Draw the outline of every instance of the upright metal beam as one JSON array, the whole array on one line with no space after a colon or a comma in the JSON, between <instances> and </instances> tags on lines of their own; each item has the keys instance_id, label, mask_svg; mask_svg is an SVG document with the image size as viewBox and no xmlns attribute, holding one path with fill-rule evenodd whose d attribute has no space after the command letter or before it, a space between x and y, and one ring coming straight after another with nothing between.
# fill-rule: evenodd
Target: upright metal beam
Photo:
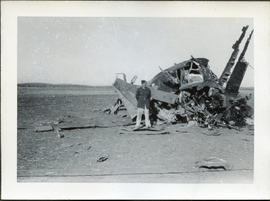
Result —
<instances>
[{"instance_id":1,"label":"upright metal beam","mask_svg":"<svg viewBox=\"0 0 270 201\"><path fill-rule=\"evenodd\" d=\"M222 86L226 83L229 78L231 74L231 70L234 65L239 52L239 46L241 42L245 35L247 28L248 30L248 25L242 28L242 33L239 38L233 46L232 45L233 51L230 58L225 67L224 70L219 79L219 84Z\"/></svg>"},{"instance_id":2,"label":"upright metal beam","mask_svg":"<svg viewBox=\"0 0 270 201\"><path fill-rule=\"evenodd\" d=\"M241 53L234 69L227 84L225 91L228 94L233 95L237 95L239 91L239 89L246 71L248 64L249 63L244 60L244 57L250 42L250 40L253 34L253 29L246 42L243 50Z\"/></svg>"}]
</instances>

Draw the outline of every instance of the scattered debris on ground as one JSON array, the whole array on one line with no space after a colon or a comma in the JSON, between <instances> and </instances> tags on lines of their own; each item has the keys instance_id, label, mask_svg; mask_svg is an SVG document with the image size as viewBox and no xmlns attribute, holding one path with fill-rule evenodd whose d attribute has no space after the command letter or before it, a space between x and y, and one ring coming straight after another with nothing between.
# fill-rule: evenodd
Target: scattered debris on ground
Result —
<instances>
[{"instance_id":1,"label":"scattered debris on ground","mask_svg":"<svg viewBox=\"0 0 270 201\"><path fill-rule=\"evenodd\" d=\"M166 135L171 133L168 131L135 131L137 132L131 131L120 131L119 134L132 134L147 135Z\"/></svg>"},{"instance_id":2,"label":"scattered debris on ground","mask_svg":"<svg viewBox=\"0 0 270 201\"><path fill-rule=\"evenodd\" d=\"M87 150L90 150L92 147L93 146L88 146Z\"/></svg>"},{"instance_id":3,"label":"scattered debris on ground","mask_svg":"<svg viewBox=\"0 0 270 201\"><path fill-rule=\"evenodd\" d=\"M45 132L52 131L55 129L51 126L49 125L45 125L43 126L39 126L35 128L35 132Z\"/></svg>"},{"instance_id":4,"label":"scattered debris on ground","mask_svg":"<svg viewBox=\"0 0 270 201\"><path fill-rule=\"evenodd\" d=\"M133 128L135 127L121 127L119 130L119 134L131 134L148 135L157 135L170 134L169 130L164 127L160 127L156 126L155 128L147 128L144 126L142 126L136 129Z\"/></svg>"},{"instance_id":5,"label":"scattered debris on ground","mask_svg":"<svg viewBox=\"0 0 270 201\"><path fill-rule=\"evenodd\" d=\"M114 105L112 106L113 107L107 108L102 112L109 114L117 114L117 112L122 110L126 110L125 106L123 104L121 99L119 98L118 98Z\"/></svg>"},{"instance_id":6,"label":"scattered debris on ground","mask_svg":"<svg viewBox=\"0 0 270 201\"><path fill-rule=\"evenodd\" d=\"M78 124L66 123L68 124L59 125L59 128L62 130L70 130L81 129L92 128L96 128L98 127L94 124L88 123L90 124Z\"/></svg>"},{"instance_id":7,"label":"scattered debris on ground","mask_svg":"<svg viewBox=\"0 0 270 201\"><path fill-rule=\"evenodd\" d=\"M60 138L64 138L64 134L60 132L62 131L58 130L56 132L58 137Z\"/></svg>"},{"instance_id":8,"label":"scattered debris on ground","mask_svg":"<svg viewBox=\"0 0 270 201\"><path fill-rule=\"evenodd\" d=\"M253 108L246 103L250 97L240 97L236 98L230 97L226 97L218 92L217 90L216 93L217 94L209 96L205 93L198 95L198 92L191 94L182 99L182 103L170 105L154 100L151 109L151 118L153 124L161 124L160 121L166 124L187 123L187 127L198 126L206 128L210 130L214 128L223 127L231 129L237 129L246 125L251 125L252 121L253 113Z\"/></svg>"},{"instance_id":9,"label":"scattered debris on ground","mask_svg":"<svg viewBox=\"0 0 270 201\"><path fill-rule=\"evenodd\" d=\"M198 161L195 163L195 167L200 168L210 169L214 169L217 170L215 169L230 170L231 168L231 167L226 160L215 157L211 157L200 161Z\"/></svg>"},{"instance_id":10,"label":"scattered debris on ground","mask_svg":"<svg viewBox=\"0 0 270 201\"><path fill-rule=\"evenodd\" d=\"M175 130L175 132L179 132L183 134L188 133L190 133L188 131L184 130L183 131Z\"/></svg>"},{"instance_id":11,"label":"scattered debris on ground","mask_svg":"<svg viewBox=\"0 0 270 201\"><path fill-rule=\"evenodd\" d=\"M97 162L102 162L106 161L109 157L108 155L104 155L106 156L102 156L98 158Z\"/></svg>"},{"instance_id":12,"label":"scattered debris on ground","mask_svg":"<svg viewBox=\"0 0 270 201\"><path fill-rule=\"evenodd\" d=\"M252 124L253 114L253 109L247 102L252 98L250 94L244 97L239 95L239 89L247 68L249 64L244 58L246 52L253 33L253 30L248 37L239 58L238 56L240 44L245 36L248 26L243 26L241 35L232 47L233 51L230 58L225 67L223 72L219 78L214 74L210 68L208 59L204 58L195 58L191 55L191 59L184 61L164 70L160 68L161 72L156 75L148 83L148 87L151 91L152 100L150 106L150 117L152 125L157 125L163 122L167 124L187 123L189 127L194 126L198 126L210 129L221 127L232 129L238 129L248 124ZM119 96L115 103L109 108L103 111L107 113L116 115L121 110L126 109L130 117L134 122L136 118L137 102L135 97L135 93L140 86L136 85L132 82L128 83L124 74L124 79L117 78L113 85Z\"/></svg>"},{"instance_id":13,"label":"scattered debris on ground","mask_svg":"<svg viewBox=\"0 0 270 201\"><path fill-rule=\"evenodd\" d=\"M58 120L45 121L37 123L38 122L34 123L34 131L37 132L45 132L56 131L57 135L62 131L85 129L94 128L108 128L122 126L128 126L135 125L135 123L130 121L129 118L124 118L127 117L127 113L120 116L123 120L120 119L119 121L115 120L107 119L103 122L99 121L97 125L97 121L94 121L90 118L85 118L69 115L56 119ZM29 128L24 128L27 129Z\"/></svg>"},{"instance_id":14,"label":"scattered debris on ground","mask_svg":"<svg viewBox=\"0 0 270 201\"><path fill-rule=\"evenodd\" d=\"M147 135L159 135L170 134L170 132L169 131L162 129L164 130L152 130L146 129L138 130L134 131L134 130L123 129L119 131L119 134L132 134Z\"/></svg>"},{"instance_id":15,"label":"scattered debris on ground","mask_svg":"<svg viewBox=\"0 0 270 201\"><path fill-rule=\"evenodd\" d=\"M253 31L250 34L239 57L238 56L240 44L245 36L248 26L242 27L242 32L239 38L232 47L233 51L230 58L225 67L219 79L210 68L208 59L204 58L195 58L191 55L191 59L184 61L164 70L160 67L161 72L156 75L148 82L148 86L151 91L150 116L151 123L154 127L164 124L168 125L184 123L190 128L198 126L212 130L218 128L226 128L239 130L241 127L248 126L250 130L254 130L253 113L253 109L247 102L252 98L250 94L244 97L239 95L239 89L249 63L244 59ZM35 129L36 132L43 132L56 130L61 139L60 131L67 130L94 128L106 128L116 126L127 126L131 123L125 125L120 123L122 120L130 118L134 122L137 115L137 102L135 94L139 86L133 83L137 79L137 75L128 84L125 74L121 73L124 79L116 79L113 86L119 96L112 106L103 110L103 113L108 114L115 115L115 120L111 120L110 125L105 122L98 122L104 125L99 125L86 118L73 117L69 115L44 124ZM206 134L215 136L220 135L220 132L210 132ZM99 108L94 111L102 111ZM150 131L153 132L162 132L160 131Z\"/></svg>"},{"instance_id":16,"label":"scattered debris on ground","mask_svg":"<svg viewBox=\"0 0 270 201\"><path fill-rule=\"evenodd\" d=\"M222 134L223 133L218 130L212 130L211 131L207 131L201 132L205 135L210 136L218 136Z\"/></svg>"}]
</instances>

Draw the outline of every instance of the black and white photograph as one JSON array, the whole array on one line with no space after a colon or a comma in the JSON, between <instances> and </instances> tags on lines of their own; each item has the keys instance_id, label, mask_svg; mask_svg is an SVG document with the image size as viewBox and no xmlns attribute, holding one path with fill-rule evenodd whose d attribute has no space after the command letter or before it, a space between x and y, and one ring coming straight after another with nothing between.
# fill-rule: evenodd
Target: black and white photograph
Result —
<instances>
[{"instance_id":1,"label":"black and white photograph","mask_svg":"<svg viewBox=\"0 0 270 201\"><path fill-rule=\"evenodd\" d=\"M254 106L253 57L253 19L221 18L80 18L54 17L18 17L18 92L17 175L20 182L72 181L89 182L174 182L186 183L209 182L252 182L253 172L253 146L254 142L253 113Z\"/></svg>"},{"instance_id":2,"label":"black and white photograph","mask_svg":"<svg viewBox=\"0 0 270 201\"><path fill-rule=\"evenodd\" d=\"M97 192L102 192L98 186L103 184L160 185L254 185L258 182L255 163L257 160L255 148L260 146L254 138L266 132L257 132L257 118L255 111L263 111L254 103L263 96L257 96L255 92L267 93L263 87L256 87L260 79L254 75L265 63L258 64L255 52L265 54L262 49L256 49L255 39L260 38L260 27L256 25L256 17L250 15L208 16L204 15L184 16L110 15L69 15L53 14L54 10L46 15L26 15L18 13L16 17L16 55L13 62L15 67L9 81L5 78L2 84L9 83L16 91L12 95L14 103L12 109L15 120L12 130L16 131L14 143L16 160L12 160L16 170L12 178L17 185L47 185L69 184L96 185ZM114 6L109 7L106 2L102 2L101 10L113 13ZM2 123L7 138L8 125L13 124L6 118ZM269 160L265 159L264 167L269 167ZM5 97L2 102L8 106L9 102ZM265 94L265 103L270 98ZM86 12L88 7L80 8ZM8 92L7 87L2 96ZM265 30L269 32L269 24ZM4 151L7 144L2 146ZM78 12L82 11L76 7Z\"/></svg>"}]
</instances>

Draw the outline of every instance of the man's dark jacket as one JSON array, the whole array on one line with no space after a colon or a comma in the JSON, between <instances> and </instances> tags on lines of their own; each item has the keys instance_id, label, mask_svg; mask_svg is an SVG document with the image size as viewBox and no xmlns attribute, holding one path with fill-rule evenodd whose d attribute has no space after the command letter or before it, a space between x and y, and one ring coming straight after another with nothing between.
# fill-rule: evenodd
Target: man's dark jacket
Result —
<instances>
[{"instance_id":1,"label":"man's dark jacket","mask_svg":"<svg viewBox=\"0 0 270 201\"><path fill-rule=\"evenodd\" d=\"M150 106L151 90L149 88L145 87L144 90L141 86L140 88L138 88L136 92L137 106L139 108L143 108L144 110L145 106L148 110Z\"/></svg>"}]
</instances>

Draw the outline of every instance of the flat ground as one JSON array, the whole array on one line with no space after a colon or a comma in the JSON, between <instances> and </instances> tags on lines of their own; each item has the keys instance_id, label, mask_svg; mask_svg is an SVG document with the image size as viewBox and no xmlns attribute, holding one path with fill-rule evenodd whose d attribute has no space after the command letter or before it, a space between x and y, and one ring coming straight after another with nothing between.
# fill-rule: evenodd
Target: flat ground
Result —
<instances>
[{"instance_id":1,"label":"flat ground","mask_svg":"<svg viewBox=\"0 0 270 201\"><path fill-rule=\"evenodd\" d=\"M253 157L254 131L244 127L239 131L231 129L219 129L212 131L197 127L188 127L184 124L172 125L167 127L169 134L157 135L148 135L136 133L132 134L119 134L122 125L132 121L127 117L120 117L125 111L118 115L105 115L102 110L116 101L117 97L112 88L104 87L91 88L55 87L18 87L18 126L17 141L18 145L17 160L17 174L19 182L123 182L127 183L134 182L202 183L250 183L253 179ZM34 131L35 126L61 118L66 116L87 119L94 124L106 126L108 128L97 128L63 131L64 137L60 139L55 131L38 133ZM231 170L213 169L204 169L196 167L196 162L211 157L216 157L227 161ZM101 156L108 157L105 162L96 162ZM253 93L253 90L243 90L244 94ZM250 104L254 104L252 99ZM213 137L213 133L218 135Z\"/></svg>"}]
</instances>

